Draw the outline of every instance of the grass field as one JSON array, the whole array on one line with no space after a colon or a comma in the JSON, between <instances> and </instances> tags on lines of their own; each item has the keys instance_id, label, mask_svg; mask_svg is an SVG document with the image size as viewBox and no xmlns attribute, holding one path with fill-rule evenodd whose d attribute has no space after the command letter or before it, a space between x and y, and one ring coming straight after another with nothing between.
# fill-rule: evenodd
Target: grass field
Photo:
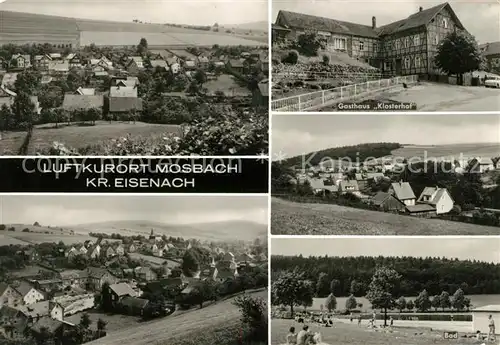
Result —
<instances>
[{"instance_id":1,"label":"grass field","mask_svg":"<svg viewBox=\"0 0 500 345\"><path fill-rule=\"evenodd\" d=\"M225 95L230 97L235 96L251 96L251 93L249 89L238 85L233 76L225 74L221 74L216 80L211 80L202 85L207 88L209 92L213 94L217 91L222 91Z\"/></svg>"},{"instance_id":2,"label":"grass field","mask_svg":"<svg viewBox=\"0 0 500 345\"><path fill-rule=\"evenodd\" d=\"M1 132L0 149L0 155L17 155L27 133L23 131L17 131L15 132Z\"/></svg>"},{"instance_id":3,"label":"grass field","mask_svg":"<svg viewBox=\"0 0 500 345\"><path fill-rule=\"evenodd\" d=\"M358 345L362 344L373 345L446 345L454 344L458 345L479 344L483 343L473 339L461 337L466 333L459 333L459 340L453 340L443 339L443 331L433 331L429 328L395 327L391 330L375 329L370 329L365 326L358 327L357 324L348 324L341 322L335 322L333 327L326 328L313 325L309 325L312 332L320 332L324 343L331 345ZM294 326L298 331L303 324L298 324L291 320L283 320L275 319L271 321L271 344L274 345L284 344L286 336L290 327Z\"/></svg>"},{"instance_id":4,"label":"grass field","mask_svg":"<svg viewBox=\"0 0 500 345\"><path fill-rule=\"evenodd\" d=\"M234 297L198 310L194 310L177 316L172 316L140 325L132 326L115 333L111 333L105 337L87 344L92 345L182 345L180 344L189 345L193 344L202 345L223 344L220 337L224 338L234 336L236 340L239 333L240 317L240 313L237 307L233 305ZM267 299L267 290L252 293L253 296Z\"/></svg>"},{"instance_id":5,"label":"grass field","mask_svg":"<svg viewBox=\"0 0 500 345\"><path fill-rule=\"evenodd\" d=\"M480 307L488 305L495 305L500 304L500 295L467 295L467 297L471 299L471 304L473 308ZM312 306L307 308L308 311L321 311L321 305L325 305L326 298L313 298L313 302ZM356 297L357 303L361 303L364 305L361 309L362 312L371 312L372 308L371 304L366 298L362 297ZM346 301L349 297L336 297L337 301L337 309L344 309ZM412 297L404 297L408 301L416 299L416 296ZM296 307L295 310L302 310L302 307Z\"/></svg>"},{"instance_id":6,"label":"grass field","mask_svg":"<svg viewBox=\"0 0 500 345\"><path fill-rule=\"evenodd\" d=\"M496 235L500 234L500 228L433 219L426 219L347 207L331 204L321 204L299 203L273 198L272 202L271 223L271 233L279 235Z\"/></svg>"},{"instance_id":7,"label":"grass field","mask_svg":"<svg viewBox=\"0 0 500 345\"><path fill-rule=\"evenodd\" d=\"M133 123L100 121L94 126L66 126L59 128L38 128L33 131L33 135L29 146L29 150L28 154L34 154L40 150L51 147L53 142L63 142L67 147L80 148L93 144L104 142L126 136L129 134L132 136L159 137L167 133L172 133L180 135L180 126L174 125L149 124L140 122Z\"/></svg>"}]
</instances>

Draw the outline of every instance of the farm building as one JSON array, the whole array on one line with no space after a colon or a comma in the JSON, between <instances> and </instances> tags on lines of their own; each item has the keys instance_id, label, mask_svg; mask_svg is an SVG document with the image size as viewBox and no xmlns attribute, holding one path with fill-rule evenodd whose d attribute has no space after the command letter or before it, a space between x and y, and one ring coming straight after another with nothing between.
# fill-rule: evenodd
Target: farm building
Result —
<instances>
[{"instance_id":1,"label":"farm building","mask_svg":"<svg viewBox=\"0 0 500 345\"><path fill-rule=\"evenodd\" d=\"M98 109L102 109L104 103L104 99L102 95L74 95L66 94L64 97L63 108L70 111L79 110Z\"/></svg>"},{"instance_id":2,"label":"farm building","mask_svg":"<svg viewBox=\"0 0 500 345\"><path fill-rule=\"evenodd\" d=\"M500 72L500 42L492 42L490 43L483 44L479 46L481 52L483 56L486 60L487 61L488 69L486 70Z\"/></svg>"},{"instance_id":3,"label":"farm building","mask_svg":"<svg viewBox=\"0 0 500 345\"><path fill-rule=\"evenodd\" d=\"M93 294L82 294L84 295L70 296L65 296L55 297L54 300L56 302L62 307L63 311L63 316L69 316L77 313L82 311L94 308L95 302L95 298Z\"/></svg>"},{"instance_id":4,"label":"farm building","mask_svg":"<svg viewBox=\"0 0 500 345\"><path fill-rule=\"evenodd\" d=\"M372 17L372 21L368 25L341 21L333 19L286 11L279 11L273 30L273 42L277 43L282 39L294 39L308 30L314 30L326 43L326 50L346 54L351 57L365 62L377 68L381 69L383 73L393 75L429 74L436 75L440 73L433 61L437 48L447 34L457 31L466 31L456 14L448 2L426 9L420 7L417 12L411 14L405 19L378 27L376 17Z\"/></svg>"},{"instance_id":5,"label":"farm building","mask_svg":"<svg viewBox=\"0 0 500 345\"><path fill-rule=\"evenodd\" d=\"M401 182L392 183L390 189L389 187L389 192L402 202L407 206L410 206L415 205L416 197L411 186L408 182L404 182L400 181Z\"/></svg>"},{"instance_id":6,"label":"farm building","mask_svg":"<svg viewBox=\"0 0 500 345\"><path fill-rule=\"evenodd\" d=\"M405 205L391 194L383 192L379 192L374 196L370 200L373 205L378 207L381 211L405 211Z\"/></svg>"},{"instance_id":7,"label":"farm building","mask_svg":"<svg viewBox=\"0 0 500 345\"><path fill-rule=\"evenodd\" d=\"M490 314L495 323L495 325L500 325L500 305L486 305L488 306L479 307L472 310L473 326L473 330L474 332L478 331L488 334L489 330L489 319ZM499 334L499 329L500 328L496 327L496 334Z\"/></svg>"},{"instance_id":8,"label":"farm building","mask_svg":"<svg viewBox=\"0 0 500 345\"><path fill-rule=\"evenodd\" d=\"M269 82L267 79L258 83L258 87L253 91L253 102L255 106L265 106L267 107L269 100Z\"/></svg>"},{"instance_id":9,"label":"farm building","mask_svg":"<svg viewBox=\"0 0 500 345\"><path fill-rule=\"evenodd\" d=\"M135 97L109 97L109 113L116 115L128 113L132 111L142 111L142 99Z\"/></svg>"}]
</instances>

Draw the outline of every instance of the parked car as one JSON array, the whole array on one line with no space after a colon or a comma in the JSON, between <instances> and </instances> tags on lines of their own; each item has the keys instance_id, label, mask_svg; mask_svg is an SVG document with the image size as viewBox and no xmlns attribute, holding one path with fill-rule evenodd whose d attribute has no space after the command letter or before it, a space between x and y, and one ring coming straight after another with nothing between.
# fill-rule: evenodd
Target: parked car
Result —
<instances>
[{"instance_id":1,"label":"parked car","mask_svg":"<svg viewBox=\"0 0 500 345\"><path fill-rule=\"evenodd\" d=\"M485 81L484 86L488 88L500 88L500 77L498 76L494 76L496 77L491 77L486 80Z\"/></svg>"}]
</instances>

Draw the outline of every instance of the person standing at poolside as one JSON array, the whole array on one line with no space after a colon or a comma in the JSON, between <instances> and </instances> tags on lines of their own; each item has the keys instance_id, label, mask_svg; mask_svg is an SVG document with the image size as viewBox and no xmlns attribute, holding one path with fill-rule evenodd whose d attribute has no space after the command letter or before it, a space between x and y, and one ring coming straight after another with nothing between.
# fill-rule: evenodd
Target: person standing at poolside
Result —
<instances>
[{"instance_id":1,"label":"person standing at poolside","mask_svg":"<svg viewBox=\"0 0 500 345\"><path fill-rule=\"evenodd\" d=\"M495 323L493 318L492 315L489 315L489 327L488 340L496 341L495 327Z\"/></svg>"}]
</instances>

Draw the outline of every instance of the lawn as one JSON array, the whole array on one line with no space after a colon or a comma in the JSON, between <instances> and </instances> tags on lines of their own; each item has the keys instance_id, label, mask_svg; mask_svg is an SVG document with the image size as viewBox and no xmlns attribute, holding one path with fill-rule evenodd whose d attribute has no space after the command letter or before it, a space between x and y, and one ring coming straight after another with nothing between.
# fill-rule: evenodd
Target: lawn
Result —
<instances>
[{"instance_id":1,"label":"lawn","mask_svg":"<svg viewBox=\"0 0 500 345\"><path fill-rule=\"evenodd\" d=\"M95 329L98 320L101 319L107 322L106 329L108 336L114 333L120 332L120 331L129 327L136 325L142 320L138 317L116 314L117 315L110 314L106 314L95 310L91 310L86 312L89 316L92 322L90 328ZM65 321L76 324L80 323L81 315L85 313L83 312L66 317L65 316Z\"/></svg>"},{"instance_id":2,"label":"lawn","mask_svg":"<svg viewBox=\"0 0 500 345\"><path fill-rule=\"evenodd\" d=\"M271 225L271 233L278 235L496 235L500 234L500 228L434 219L426 219L347 207L331 204L296 203L276 198L272 199Z\"/></svg>"},{"instance_id":3,"label":"lawn","mask_svg":"<svg viewBox=\"0 0 500 345\"><path fill-rule=\"evenodd\" d=\"M129 135L133 136L154 137L159 137L167 133L175 133L180 135L180 126L174 125L149 124L140 122L133 123L123 122L110 122L100 121L94 126L66 126L59 128L36 128L33 132L28 154L34 154L42 149L50 148L53 142L63 142L67 147L80 148L93 144L96 144Z\"/></svg>"},{"instance_id":4,"label":"lawn","mask_svg":"<svg viewBox=\"0 0 500 345\"><path fill-rule=\"evenodd\" d=\"M23 141L27 134L27 132L23 131L18 131L14 132L1 132L0 149L0 155L18 155L20 147L23 143Z\"/></svg>"},{"instance_id":5,"label":"lawn","mask_svg":"<svg viewBox=\"0 0 500 345\"><path fill-rule=\"evenodd\" d=\"M459 340L453 340L443 339L443 331L433 331L428 328L395 327L391 330L375 329L370 329L365 326L358 327L357 324L348 324L341 322L335 322L333 326L328 328L314 325L309 325L312 332L320 332L324 343L331 345L358 345L362 344L375 345L439 345L458 344L462 345L475 344L483 344L475 339L463 338L466 333L459 333ZM290 327L294 326L298 332L303 325L296 323L292 320L286 320L274 319L271 323L271 345L284 344L286 336Z\"/></svg>"},{"instance_id":6,"label":"lawn","mask_svg":"<svg viewBox=\"0 0 500 345\"><path fill-rule=\"evenodd\" d=\"M251 96L250 90L246 88L239 85L233 76L225 74L221 74L216 80L211 80L202 85L207 88L209 92L213 94L217 91L222 91L225 95L229 97L240 96Z\"/></svg>"}]
</instances>

